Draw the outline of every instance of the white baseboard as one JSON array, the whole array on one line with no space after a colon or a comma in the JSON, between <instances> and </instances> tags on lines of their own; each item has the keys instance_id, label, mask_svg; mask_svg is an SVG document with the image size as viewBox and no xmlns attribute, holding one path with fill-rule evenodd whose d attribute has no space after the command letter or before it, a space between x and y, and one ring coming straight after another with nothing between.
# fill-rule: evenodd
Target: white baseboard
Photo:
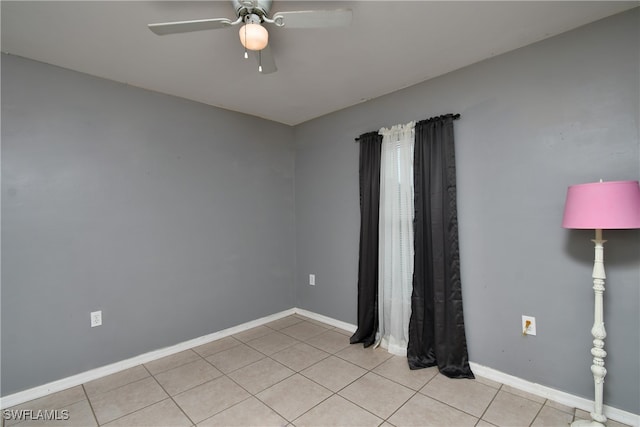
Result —
<instances>
[{"instance_id":1,"label":"white baseboard","mask_svg":"<svg viewBox=\"0 0 640 427\"><path fill-rule=\"evenodd\" d=\"M297 314L350 332L356 332L357 326L300 308L293 308L220 331L161 349L75 375L40 386L0 398L0 409L7 408L60 391L145 363L229 336L273 321L293 314ZM589 411L593 409L593 401L519 378L470 361L470 366L475 374L565 405ZM640 415L605 405L604 412L609 419L636 427L640 427Z\"/></svg>"},{"instance_id":2,"label":"white baseboard","mask_svg":"<svg viewBox=\"0 0 640 427\"><path fill-rule=\"evenodd\" d=\"M565 392L525 380L485 366L470 361L470 365L474 374L518 389L568 406L591 412L594 404L592 400L587 399ZM602 410L607 418L636 427L640 426L640 415L625 411L605 404Z\"/></svg>"},{"instance_id":3,"label":"white baseboard","mask_svg":"<svg viewBox=\"0 0 640 427\"><path fill-rule=\"evenodd\" d=\"M244 323L236 326L190 340L168 347L142 354L135 357L84 372L39 386L9 395L0 398L0 409L4 409L82 384L145 363L220 339L273 321L296 313L293 308L275 314Z\"/></svg>"},{"instance_id":4,"label":"white baseboard","mask_svg":"<svg viewBox=\"0 0 640 427\"><path fill-rule=\"evenodd\" d=\"M354 333L358 326L348 323L344 322L322 315L303 309L298 308L294 308L295 313L300 315L335 327Z\"/></svg>"}]
</instances>

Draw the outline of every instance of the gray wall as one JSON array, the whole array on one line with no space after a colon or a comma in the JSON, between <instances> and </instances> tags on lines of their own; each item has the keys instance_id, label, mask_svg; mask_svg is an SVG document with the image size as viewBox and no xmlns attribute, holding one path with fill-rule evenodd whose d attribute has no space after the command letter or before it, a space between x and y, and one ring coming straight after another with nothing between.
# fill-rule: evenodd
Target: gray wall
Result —
<instances>
[{"instance_id":1,"label":"gray wall","mask_svg":"<svg viewBox=\"0 0 640 427\"><path fill-rule=\"evenodd\" d=\"M560 225L567 185L599 180L636 180L640 178L639 125L639 42L640 17L638 8L406 89L296 126L296 291L297 306L355 324L359 225L358 150L353 137L379 128L447 113L461 113L462 119L455 122L461 259L465 316L470 360L530 381L593 399L593 382L589 368L593 311L591 272L593 257L592 232L563 230ZM640 232L636 231L606 231L605 258L608 278L605 305L607 368L605 403L635 413L640 413L640 294ZM520 325L522 314L536 316L538 336L523 338ZM316 287L308 286L308 273L316 273Z\"/></svg>"},{"instance_id":2,"label":"gray wall","mask_svg":"<svg viewBox=\"0 0 640 427\"><path fill-rule=\"evenodd\" d=\"M210 333L294 307L294 144L292 127L142 90L12 56L2 55L2 396ZM90 329L89 311L103 310L103 326Z\"/></svg>"}]
</instances>

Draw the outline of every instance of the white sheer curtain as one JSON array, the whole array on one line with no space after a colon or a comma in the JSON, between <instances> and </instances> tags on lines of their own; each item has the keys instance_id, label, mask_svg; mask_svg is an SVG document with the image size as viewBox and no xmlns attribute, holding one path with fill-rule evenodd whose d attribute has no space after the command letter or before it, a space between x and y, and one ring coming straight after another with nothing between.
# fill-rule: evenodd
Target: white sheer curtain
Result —
<instances>
[{"instance_id":1,"label":"white sheer curtain","mask_svg":"<svg viewBox=\"0 0 640 427\"><path fill-rule=\"evenodd\" d=\"M379 326L376 346L380 344L391 353L398 355L406 355L408 339L408 328L411 311L411 300L414 259L414 240L413 227L414 205L413 164L415 121L402 125L396 125L389 129L383 128L378 133L383 136L382 144L380 188L379 257L379 286L378 293L379 315Z\"/></svg>"}]
</instances>

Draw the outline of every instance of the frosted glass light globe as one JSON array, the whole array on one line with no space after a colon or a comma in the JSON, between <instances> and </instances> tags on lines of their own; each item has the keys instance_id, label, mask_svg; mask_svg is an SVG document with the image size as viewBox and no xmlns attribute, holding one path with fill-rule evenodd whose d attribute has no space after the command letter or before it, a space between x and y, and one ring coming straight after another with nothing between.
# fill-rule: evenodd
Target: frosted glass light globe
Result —
<instances>
[{"instance_id":1,"label":"frosted glass light globe","mask_svg":"<svg viewBox=\"0 0 640 427\"><path fill-rule=\"evenodd\" d=\"M260 24L249 23L242 26L239 31L240 40L245 49L257 51L264 49L268 43L268 31Z\"/></svg>"}]
</instances>

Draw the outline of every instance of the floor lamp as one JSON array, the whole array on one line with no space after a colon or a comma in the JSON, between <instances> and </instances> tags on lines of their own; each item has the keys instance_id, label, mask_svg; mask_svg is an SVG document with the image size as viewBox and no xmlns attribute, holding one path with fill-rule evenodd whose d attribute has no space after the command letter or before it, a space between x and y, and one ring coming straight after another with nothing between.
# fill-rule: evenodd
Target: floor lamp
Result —
<instances>
[{"instance_id":1,"label":"floor lamp","mask_svg":"<svg viewBox=\"0 0 640 427\"><path fill-rule=\"evenodd\" d=\"M582 420L574 422L571 426L602 426L607 420L603 413L603 387L606 370L604 366L604 359L607 354L604 348L604 340L606 336L603 315L603 298L605 278L603 248L602 229L627 229L640 228L640 186L638 181L619 181L605 182L601 182L576 185L568 187L562 227L572 229L595 229L595 257L592 277L595 296L594 323L591 332L594 338L591 353L593 357L592 371L595 385L595 394L594 409L590 414L592 420Z\"/></svg>"}]
</instances>

